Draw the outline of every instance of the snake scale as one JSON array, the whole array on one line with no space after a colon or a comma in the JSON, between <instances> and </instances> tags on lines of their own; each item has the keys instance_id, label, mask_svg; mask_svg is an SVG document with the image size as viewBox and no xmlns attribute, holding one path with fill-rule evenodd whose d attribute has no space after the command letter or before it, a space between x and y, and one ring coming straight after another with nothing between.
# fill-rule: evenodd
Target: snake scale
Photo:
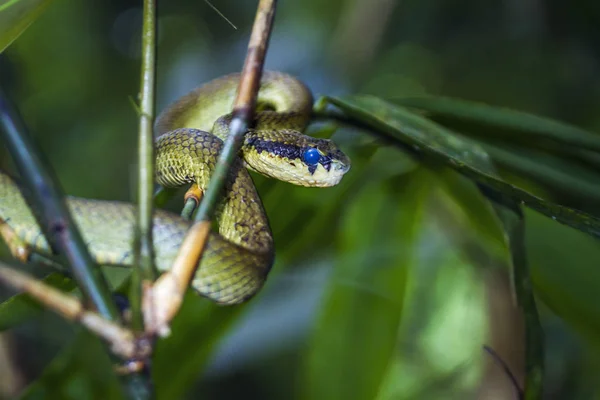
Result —
<instances>
[{"instance_id":1,"label":"snake scale","mask_svg":"<svg viewBox=\"0 0 600 400\"><path fill-rule=\"evenodd\" d=\"M331 141L309 137L302 133L309 121L312 105L312 95L305 85L289 75L277 72L265 72L262 79L254 125L246 134L241 152L228 178L226 193L217 213L218 232L212 232L192 285L199 294L221 304L234 304L242 302L253 296L263 285L274 260L273 240L265 210L246 167L270 177L300 185L322 187L335 185L350 168L350 160ZM171 187L194 183L205 191L226 135L239 79L239 73L216 79L198 88L176 101L159 116L156 125L156 180L161 185ZM95 261L104 265L132 266L132 243L136 213L135 206L125 202L85 199L68 197L68 206ZM19 187L11 177L0 171L0 217L29 249L47 255L51 250L32 213L24 200ZM162 210L154 210L153 235L156 265L160 272L170 268L190 224L178 215Z\"/></svg>"}]
</instances>

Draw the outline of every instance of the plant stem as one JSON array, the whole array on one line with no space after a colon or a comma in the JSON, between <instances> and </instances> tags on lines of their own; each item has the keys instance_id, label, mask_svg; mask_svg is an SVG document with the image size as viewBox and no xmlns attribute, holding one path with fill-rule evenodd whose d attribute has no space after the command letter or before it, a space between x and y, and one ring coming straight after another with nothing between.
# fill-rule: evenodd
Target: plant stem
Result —
<instances>
[{"instance_id":1,"label":"plant stem","mask_svg":"<svg viewBox=\"0 0 600 400\"><path fill-rule=\"evenodd\" d=\"M17 111L9 102L4 93L0 90L0 131L25 185L24 195L47 239L51 246L60 256L64 258L84 295L88 298L103 317L112 321L120 320L118 309L112 300L110 289L99 268L96 268L80 233L74 223L68 210L61 190L50 167L33 141L30 137L25 125Z\"/></svg>"},{"instance_id":2,"label":"plant stem","mask_svg":"<svg viewBox=\"0 0 600 400\"><path fill-rule=\"evenodd\" d=\"M523 311L525 326L525 383L523 391L523 400L537 400L542 398L544 373L544 334L540 321L535 299L525 247L525 222L521 206L504 194L497 190L488 188L483 185L478 185L481 192L490 200L495 212L503 226L511 254L511 271L513 286L518 304Z\"/></svg>"},{"instance_id":3,"label":"plant stem","mask_svg":"<svg viewBox=\"0 0 600 400\"><path fill-rule=\"evenodd\" d=\"M109 343L114 353L124 358L129 358L135 355L136 348L135 337L132 332L117 323L107 320L95 312L87 310L76 297L65 293L29 275L19 271L19 267L0 262L0 282L5 284L17 290L23 291L48 309L71 321L78 322L86 328Z\"/></svg>"},{"instance_id":4,"label":"plant stem","mask_svg":"<svg viewBox=\"0 0 600 400\"><path fill-rule=\"evenodd\" d=\"M154 263L154 255L152 233L153 197L154 185L154 153L153 124L155 108L155 77L156 45L155 41L156 33L156 0L144 0L143 13L141 85L140 100L139 131L138 156L139 162L138 189L138 218L135 247L136 269L133 273L130 300L132 307L132 324L135 329L143 330L143 319L141 301L144 282L152 282L157 275Z\"/></svg>"}]
</instances>

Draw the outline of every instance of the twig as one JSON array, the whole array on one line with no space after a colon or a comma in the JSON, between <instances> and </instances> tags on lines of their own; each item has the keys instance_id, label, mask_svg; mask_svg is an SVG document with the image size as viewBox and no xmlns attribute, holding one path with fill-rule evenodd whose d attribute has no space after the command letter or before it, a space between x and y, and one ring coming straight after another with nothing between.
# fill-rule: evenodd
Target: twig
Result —
<instances>
[{"instance_id":1,"label":"twig","mask_svg":"<svg viewBox=\"0 0 600 400\"><path fill-rule=\"evenodd\" d=\"M274 18L276 6L276 0L260 0L248 47L247 55L242 72L237 96L234 104L232 120L229 127L229 135L226 140L205 194L195 218L195 222L186 237L174 264L169 273L163 274L154 287L153 294L155 304L161 304L160 315L157 315L157 324L153 331L163 335L169 332L168 323L178 311L185 292L197 268L211 229L211 221L218 203L221 198L229 172L237 156L242 143L244 135L252 122L266 53Z\"/></svg>"},{"instance_id":2,"label":"twig","mask_svg":"<svg viewBox=\"0 0 600 400\"><path fill-rule=\"evenodd\" d=\"M203 196L202 190L195 184L193 184L186 193L184 197L184 206L181 213L182 217L187 220L191 220L194 212L200 203Z\"/></svg>"},{"instance_id":3,"label":"twig","mask_svg":"<svg viewBox=\"0 0 600 400\"><path fill-rule=\"evenodd\" d=\"M69 320L81 323L85 327L111 344L111 348L114 353L126 359L136 356L137 345L133 333L117 324L104 318L96 312L85 310L78 299L62 292L24 273L18 271L0 262L0 281L18 290L24 291L49 309Z\"/></svg>"},{"instance_id":4,"label":"twig","mask_svg":"<svg viewBox=\"0 0 600 400\"><path fill-rule=\"evenodd\" d=\"M211 8L220 16L232 27L236 30L237 30L237 27L216 7L211 3L207 0L205 0L205 3Z\"/></svg>"},{"instance_id":5,"label":"twig","mask_svg":"<svg viewBox=\"0 0 600 400\"><path fill-rule=\"evenodd\" d=\"M0 90L0 131L26 186L24 191L25 199L33 210L42 230L52 247L61 257L65 258L80 288L85 296L89 298L100 314L107 319L114 321L119 320L119 313L111 298L111 294L108 285L99 268L96 268L82 238L69 213L60 188L55 179L48 164L43 158L37 147L30 137L20 116L17 111L9 102L4 93Z\"/></svg>"},{"instance_id":6,"label":"twig","mask_svg":"<svg viewBox=\"0 0 600 400\"><path fill-rule=\"evenodd\" d=\"M153 198L154 184L154 153L153 124L155 108L155 76L156 46L155 42L156 32L156 5L155 0L144 0L143 13L141 86L140 99L139 130L138 156L139 160L138 191L138 218L135 239L135 270L133 271L130 295L130 301L132 308L132 326L139 331L143 330L142 298L143 286L148 286L156 278L157 274L154 263L154 257L152 231Z\"/></svg>"},{"instance_id":7,"label":"twig","mask_svg":"<svg viewBox=\"0 0 600 400\"><path fill-rule=\"evenodd\" d=\"M516 377L514 375L504 360L490 347L484 345L483 348L494 360L503 370L508 377L514 387L516 392L517 392L517 396L518 400L522 400L524 397L523 390L521 389Z\"/></svg>"}]
</instances>

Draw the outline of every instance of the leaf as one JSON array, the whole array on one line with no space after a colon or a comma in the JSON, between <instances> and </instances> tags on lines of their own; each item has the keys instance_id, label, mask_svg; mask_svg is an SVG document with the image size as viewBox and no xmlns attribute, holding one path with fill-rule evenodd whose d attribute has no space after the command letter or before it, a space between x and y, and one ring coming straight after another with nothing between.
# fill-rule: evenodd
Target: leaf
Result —
<instances>
[{"instance_id":1,"label":"leaf","mask_svg":"<svg viewBox=\"0 0 600 400\"><path fill-rule=\"evenodd\" d=\"M600 285L600 269L597 264L600 259L600 247L597 241L581 233L562 226L558 226L534 213L530 212L526 216L528 224L526 235L527 248L532 267L532 276L536 291L538 295L550 309L594 342L600 345L600 307L598 307L598 289Z\"/></svg>"},{"instance_id":2,"label":"leaf","mask_svg":"<svg viewBox=\"0 0 600 400\"><path fill-rule=\"evenodd\" d=\"M528 177L548 191L563 196L568 196L586 200L595 205L600 199L600 175L594 170L592 171L554 157L520 149L508 148L491 143L479 142L482 146L499 166L514 171L521 176Z\"/></svg>"},{"instance_id":3,"label":"leaf","mask_svg":"<svg viewBox=\"0 0 600 400\"><path fill-rule=\"evenodd\" d=\"M18 293L0 304L0 332L9 329L37 315L45 308L29 296L23 293ZM41 280L45 283L62 291L72 291L76 286L73 280L59 273L52 273Z\"/></svg>"},{"instance_id":4,"label":"leaf","mask_svg":"<svg viewBox=\"0 0 600 400\"><path fill-rule=\"evenodd\" d=\"M5 0L0 2L0 54L28 28L30 24L38 18L51 2L53 0Z\"/></svg>"},{"instance_id":5,"label":"leaf","mask_svg":"<svg viewBox=\"0 0 600 400\"><path fill-rule=\"evenodd\" d=\"M323 310L317 322L317 328L312 337L310 350L305 371L306 379L304 399L363 399L374 398L378 391L395 347L403 306L406 279L412 254L416 220L420 217L418 189L423 182L412 180L417 183L411 187L400 183L407 190L400 200L390 195L380 183L367 184L358 196L345 211L341 232L340 254L344 255L337 263L323 305Z\"/></svg>"},{"instance_id":6,"label":"leaf","mask_svg":"<svg viewBox=\"0 0 600 400\"><path fill-rule=\"evenodd\" d=\"M479 385L484 366L481 345L486 339L488 311L485 292L478 269L486 265L490 255L486 251L481 262L468 258L463 250L481 242L481 230L492 236L501 234L495 226L490 228L468 218L469 214L463 211L458 213L450 194L442 191L438 182L428 170L420 169L410 174L368 182L345 210L338 243L339 257L326 293L322 311L311 339L303 377L303 398L308 399L444 399L451 393L457 398L472 398ZM488 204L468 180L462 178L462 184L471 185L470 194L479 197L478 215L494 216ZM440 212L442 203L446 212Z\"/></svg>"},{"instance_id":7,"label":"leaf","mask_svg":"<svg viewBox=\"0 0 600 400\"><path fill-rule=\"evenodd\" d=\"M600 219L584 212L547 201L535 196L521 188L506 182L497 175L490 158L481 147L465 138L421 116L372 96L351 96L343 98L325 96L324 99L342 110L345 114L370 128L386 134L389 139L404 146L409 145L416 151L456 170L479 183L487 186L555 220L596 237L600 237Z\"/></svg>"},{"instance_id":8,"label":"leaf","mask_svg":"<svg viewBox=\"0 0 600 400\"><path fill-rule=\"evenodd\" d=\"M585 130L571 125L547 118L518 111L460 99L427 96L419 97L393 98L393 102L402 106L414 108L426 111L435 116L444 116L496 127L507 130L511 130L531 136L531 140L544 139L550 139L557 143L576 147L587 150L594 150L600 152L600 135Z\"/></svg>"}]
</instances>

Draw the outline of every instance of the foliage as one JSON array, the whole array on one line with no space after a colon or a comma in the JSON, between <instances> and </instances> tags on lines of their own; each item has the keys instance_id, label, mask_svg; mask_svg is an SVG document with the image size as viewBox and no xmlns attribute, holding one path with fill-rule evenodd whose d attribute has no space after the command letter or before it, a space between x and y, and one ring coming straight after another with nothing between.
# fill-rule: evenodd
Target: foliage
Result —
<instances>
[{"instance_id":1,"label":"foliage","mask_svg":"<svg viewBox=\"0 0 600 400\"><path fill-rule=\"evenodd\" d=\"M598 269L598 196L599 136L587 130L540 116L447 97L486 98L493 103L550 115L595 129L598 120L586 119L584 102L595 105L600 97L592 89L586 91L551 67L563 63L571 68L570 58L528 42L515 44L482 26L486 15L473 0L465 10L483 20L466 25L468 35L454 32L455 24L442 18L444 6L406 4L394 24L363 72L326 73L318 48L328 48L327 35L333 35L339 48L347 45L342 21L333 33L327 22L340 10L348 13L356 2L335 1L327 4L281 5L272 43L270 68L298 72L317 92L334 93L341 90L369 94L325 98L336 107L326 112L343 123L332 137L352 158L352 171L333 189L306 189L254 177L273 227L278 259L264 292L242 307L221 308L190 294L169 338L159 343L153 371L159 398L236 397L330 399L471 398L486 384L488 359L482 345L503 346L497 337L501 329L489 303L518 255L506 234L510 217L497 210L519 211L521 202L538 212L524 211L527 258L531 264L534 292L544 305L542 316L546 335L547 394L557 393L572 385L571 398L585 398L599 387L584 369L594 361L600 330L596 293L600 280ZM68 192L89 197L126 199L135 168L129 160L134 152L136 115L126 98L137 91L136 26L139 10L117 5L91 5L67 0L53 7L7 52L20 79L5 83L12 72L0 63L0 82L14 94ZM172 4L161 7L159 57L160 107L204 80L239 68L238 43L245 43L244 29L237 33L210 11L188 2L184 12ZM75 339L49 335L57 327L44 321L25 297L18 295L0 306L0 327L34 327L43 353L53 356L57 346L64 347L44 371L28 371L28 378L42 377L30 385L24 397L106 398L116 391L116 378L108 369L109 361L94 338L75 331ZM253 4L225 4L221 11L236 23L250 19ZM431 44L411 38L426 36L416 21L425 14L441 29ZM581 89L582 95L565 105L559 83ZM512 359L521 357L520 337L508 336L513 350L503 354ZM329 123L311 128L314 135L329 136L334 131ZM464 56L480 39L486 44L473 59ZM576 365L583 373L572 376L556 365ZM96 8L106 12L96 21L81 20ZM533 77L526 62L548 66ZM350 55L329 61L339 68L352 61ZM0 46L6 35L18 21L0 31ZM42 44L45 35L54 46L50 50ZM526 58L532 48L540 61ZM452 62L459 62L460 74L454 73ZM521 369L518 362L510 365L517 375ZM402 44L393 41L395 33L403 38ZM565 323L553 324L557 315Z\"/></svg>"}]
</instances>

